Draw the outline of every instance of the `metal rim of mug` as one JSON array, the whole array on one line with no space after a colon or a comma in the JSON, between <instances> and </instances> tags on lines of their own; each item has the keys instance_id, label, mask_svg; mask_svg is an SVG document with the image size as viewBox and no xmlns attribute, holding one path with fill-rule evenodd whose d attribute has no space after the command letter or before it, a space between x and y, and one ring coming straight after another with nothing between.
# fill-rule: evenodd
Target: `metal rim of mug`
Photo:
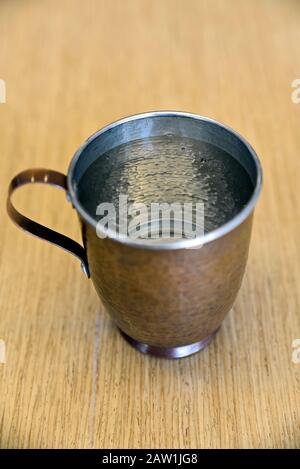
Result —
<instances>
[{"instance_id":1,"label":"metal rim of mug","mask_svg":"<svg viewBox=\"0 0 300 469\"><path fill-rule=\"evenodd\" d=\"M113 239L118 242L135 247L158 250L161 249L171 249L194 248L201 246L222 237L230 232L246 220L253 210L255 206L261 191L263 181L261 164L255 151L245 138L228 126L213 119L192 113L177 111L150 111L125 117L105 126L90 136L78 149L75 153L70 163L67 175L68 194L74 207L80 215L85 221L96 229L97 221L90 216L81 204L74 189L72 182L74 170L77 162L88 145L94 140L107 131L117 126L133 120L161 116L180 116L208 122L219 126L239 139L245 146L252 157L256 167L257 174L256 183L252 194L246 205L233 217L229 221L215 229L199 237L184 239L177 239L171 242L162 242L150 243L141 239L133 239L128 236L124 237L116 238L110 229L106 229L105 233L107 237Z\"/></svg>"}]
</instances>

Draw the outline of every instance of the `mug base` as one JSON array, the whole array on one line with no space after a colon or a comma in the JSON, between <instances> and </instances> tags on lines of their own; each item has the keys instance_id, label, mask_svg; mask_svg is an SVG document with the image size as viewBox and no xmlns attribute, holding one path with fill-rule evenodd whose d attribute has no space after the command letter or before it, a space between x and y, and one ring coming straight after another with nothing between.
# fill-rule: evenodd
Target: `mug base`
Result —
<instances>
[{"instance_id":1,"label":"mug base","mask_svg":"<svg viewBox=\"0 0 300 469\"><path fill-rule=\"evenodd\" d=\"M129 336L120 329L121 334L130 345L141 352L147 354L152 355L157 357L173 359L186 357L196 353L208 346L218 331L218 329L207 337L198 342L182 346L174 347L166 347L152 346L138 341Z\"/></svg>"}]
</instances>

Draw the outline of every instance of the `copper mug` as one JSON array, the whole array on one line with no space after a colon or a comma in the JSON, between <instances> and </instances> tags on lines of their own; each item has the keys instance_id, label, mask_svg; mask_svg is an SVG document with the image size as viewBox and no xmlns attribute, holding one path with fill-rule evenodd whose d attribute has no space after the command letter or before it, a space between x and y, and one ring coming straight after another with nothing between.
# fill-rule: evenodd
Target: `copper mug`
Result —
<instances>
[{"instance_id":1,"label":"copper mug","mask_svg":"<svg viewBox=\"0 0 300 469\"><path fill-rule=\"evenodd\" d=\"M256 153L243 137L224 125L207 118L183 112L151 112L125 118L103 128L90 137L76 152L71 162L67 175L48 169L29 169L15 176L10 183L7 204L8 213L14 222L27 231L65 249L78 257L87 276L91 278L102 302L128 342L142 352L169 358L177 358L191 355L209 344L233 304L241 284L247 260L253 214L262 186L262 170ZM99 239L96 232L96 222L79 201L76 189L82 176L90 164L100 155L117 146L138 139L163 135L167 133L207 141L226 151L245 168L253 184L253 191L248 201L235 216L224 224L198 238L190 239L178 239L170 243L149 243L145 240L128 238L118 239L108 237ZM12 205L11 196L15 189L27 183L46 183L63 188L79 216L82 230L83 246L69 238L37 223L20 214ZM200 245L202 249L190 249Z\"/></svg>"}]
</instances>

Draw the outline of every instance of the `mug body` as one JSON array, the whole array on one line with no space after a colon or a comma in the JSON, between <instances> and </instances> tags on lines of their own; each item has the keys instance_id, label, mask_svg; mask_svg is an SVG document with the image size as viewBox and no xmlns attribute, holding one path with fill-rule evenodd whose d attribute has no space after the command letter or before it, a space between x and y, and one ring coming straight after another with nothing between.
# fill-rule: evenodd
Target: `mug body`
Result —
<instances>
[{"instance_id":1,"label":"mug body","mask_svg":"<svg viewBox=\"0 0 300 469\"><path fill-rule=\"evenodd\" d=\"M212 120L191 114L175 112L156 112L129 117L104 128L88 139L75 154L70 166L67 179L69 196L80 217L84 244L91 278L101 300L126 339L141 351L167 357L182 357L200 350L210 342L233 303L241 284L246 264L250 239L253 211L261 188L262 176L259 161L252 147L236 132ZM253 190L247 202L232 219L212 230L192 239L177 239L171 242L159 241L152 244L149 240L125 238L117 239L107 230L104 237L97 234L97 222L80 201L77 188L83 175L92 163L103 154L120 145L139 139L164 135L172 135L197 139L210 143L227 152L246 169L253 185Z\"/></svg>"},{"instance_id":2,"label":"mug body","mask_svg":"<svg viewBox=\"0 0 300 469\"><path fill-rule=\"evenodd\" d=\"M222 237L204 245L201 249L153 250L133 247L108 238L99 239L93 227L83 221L83 230L91 277L97 292L107 310L117 325L124 334L126 339L142 351L147 351L153 354L170 357L179 357L198 351L210 342L233 303L240 287L246 264L251 231L252 216L250 215L243 223Z\"/></svg>"}]
</instances>

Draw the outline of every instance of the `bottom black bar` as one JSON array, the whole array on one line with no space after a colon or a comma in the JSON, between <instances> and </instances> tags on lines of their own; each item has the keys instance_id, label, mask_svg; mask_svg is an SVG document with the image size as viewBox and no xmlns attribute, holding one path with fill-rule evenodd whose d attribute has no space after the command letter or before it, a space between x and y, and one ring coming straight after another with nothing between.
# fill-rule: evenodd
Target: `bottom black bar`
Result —
<instances>
[{"instance_id":1,"label":"bottom black bar","mask_svg":"<svg viewBox=\"0 0 300 469\"><path fill-rule=\"evenodd\" d=\"M0 452L0 464L6 461L9 462L19 461L23 464L27 462L34 463L40 463L44 461L51 464L56 462L69 463L71 462L88 464L93 467L99 466L106 467L110 465L120 465L124 467L133 468L148 466L160 466L164 465L182 467L190 466L195 467L210 462L216 462L220 464L236 462L246 459L247 463L256 462L270 462L274 456L277 463L283 463L286 467L289 461L293 461L295 456L298 459L299 454L294 450L269 450L265 449L259 450L203 450L191 449L183 450L161 449L157 450L149 449L102 449L88 450L54 449L36 450L32 449L24 450L18 450L2 449Z\"/></svg>"}]
</instances>

